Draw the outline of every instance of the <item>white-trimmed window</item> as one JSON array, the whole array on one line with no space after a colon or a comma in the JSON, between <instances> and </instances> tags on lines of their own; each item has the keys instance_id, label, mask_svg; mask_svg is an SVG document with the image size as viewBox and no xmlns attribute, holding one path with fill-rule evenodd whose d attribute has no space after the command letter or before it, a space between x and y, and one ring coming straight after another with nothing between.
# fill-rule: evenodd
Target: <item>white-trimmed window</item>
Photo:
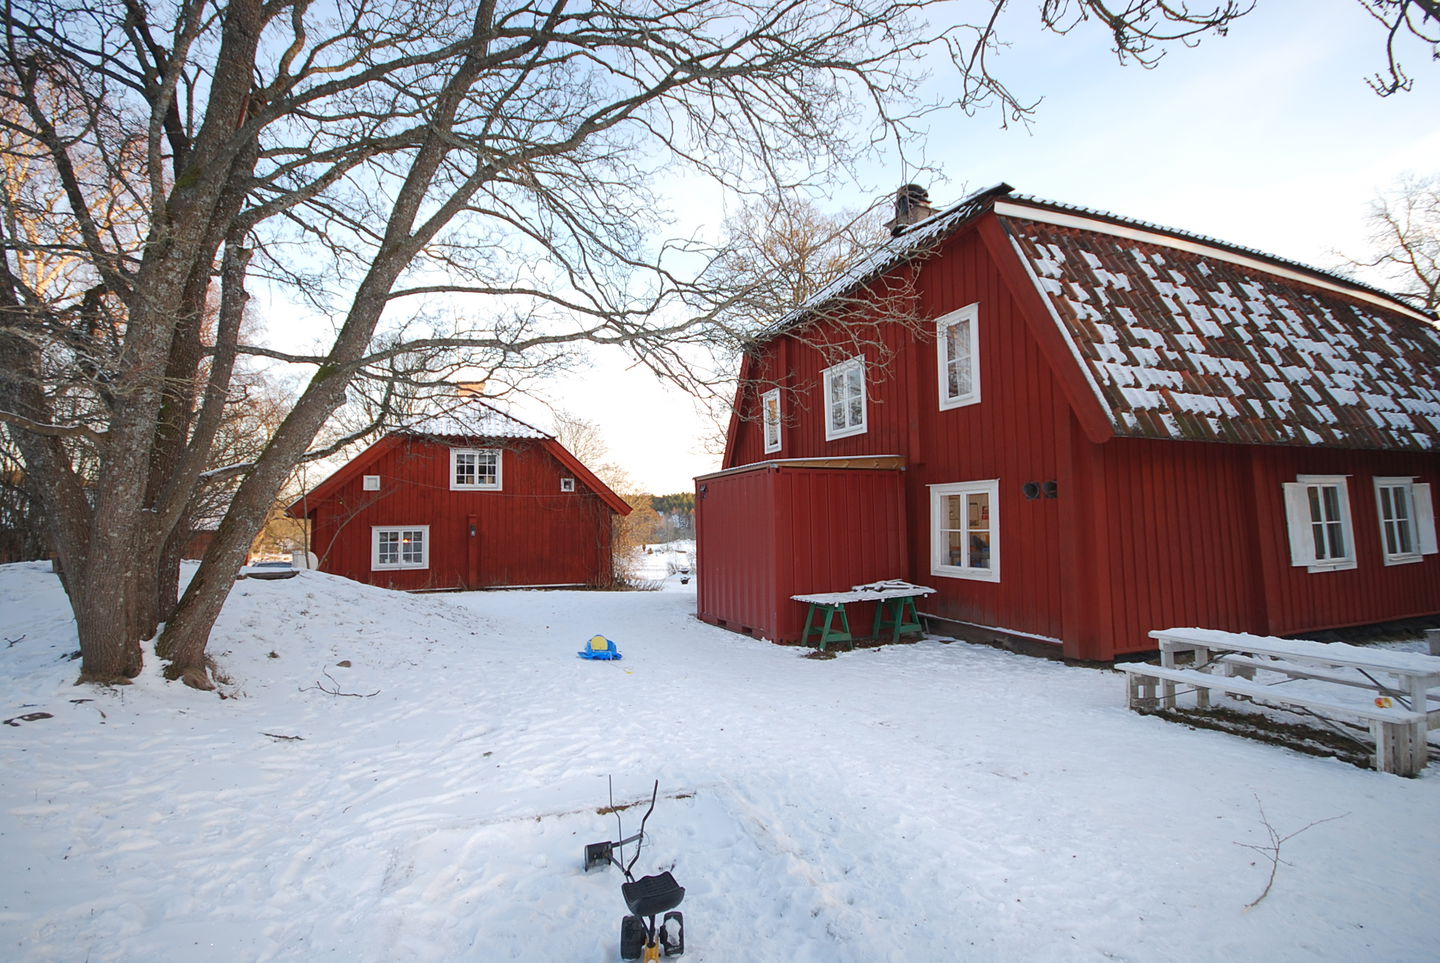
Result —
<instances>
[{"instance_id":1,"label":"white-trimmed window","mask_svg":"<svg viewBox=\"0 0 1440 963\"><path fill-rule=\"evenodd\" d=\"M1424 554L1434 554L1437 550L1431 488L1430 484L1416 484L1412 477L1375 477L1374 482L1380 526L1382 555L1386 565L1404 564L1421 561Z\"/></svg>"},{"instance_id":2,"label":"white-trimmed window","mask_svg":"<svg viewBox=\"0 0 1440 963\"><path fill-rule=\"evenodd\" d=\"M497 449L473 449L453 448L451 452L451 490L500 490L502 481L502 452Z\"/></svg>"},{"instance_id":3,"label":"white-trimmed window","mask_svg":"<svg viewBox=\"0 0 1440 963\"><path fill-rule=\"evenodd\" d=\"M1300 475L1295 482L1283 484L1292 565L1305 567L1312 572L1350 569L1357 566L1348 497L1347 475L1321 476Z\"/></svg>"},{"instance_id":4,"label":"white-trimmed window","mask_svg":"<svg viewBox=\"0 0 1440 963\"><path fill-rule=\"evenodd\" d=\"M780 393L778 388L764 393L761 397L764 439L764 450L767 454L780 451L782 446L781 406Z\"/></svg>"},{"instance_id":5,"label":"white-trimmed window","mask_svg":"<svg viewBox=\"0 0 1440 963\"><path fill-rule=\"evenodd\" d=\"M372 570L401 569L428 569L429 526L373 526L372 531Z\"/></svg>"},{"instance_id":6,"label":"white-trimmed window","mask_svg":"<svg viewBox=\"0 0 1440 963\"><path fill-rule=\"evenodd\" d=\"M571 493L575 491L575 478L569 476L560 478L560 488L561 492Z\"/></svg>"},{"instance_id":7,"label":"white-trimmed window","mask_svg":"<svg viewBox=\"0 0 1440 963\"><path fill-rule=\"evenodd\" d=\"M1000 558L998 534L998 479L931 486L931 505L932 575L999 582L1000 578Z\"/></svg>"},{"instance_id":8,"label":"white-trimmed window","mask_svg":"<svg viewBox=\"0 0 1440 963\"><path fill-rule=\"evenodd\" d=\"M828 368L823 371L823 389L826 402L826 439L831 440L864 433L867 429L867 412L864 362L862 357L856 357Z\"/></svg>"},{"instance_id":9,"label":"white-trimmed window","mask_svg":"<svg viewBox=\"0 0 1440 963\"><path fill-rule=\"evenodd\" d=\"M939 393L939 406L941 410L979 403L980 397L978 339L978 304L972 304L941 317L936 323L937 365Z\"/></svg>"},{"instance_id":10,"label":"white-trimmed window","mask_svg":"<svg viewBox=\"0 0 1440 963\"><path fill-rule=\"evenodd\" d=\"M363 475L362 480L362 491L380 491L380 475Z\"/></svg>"}]
</instances>

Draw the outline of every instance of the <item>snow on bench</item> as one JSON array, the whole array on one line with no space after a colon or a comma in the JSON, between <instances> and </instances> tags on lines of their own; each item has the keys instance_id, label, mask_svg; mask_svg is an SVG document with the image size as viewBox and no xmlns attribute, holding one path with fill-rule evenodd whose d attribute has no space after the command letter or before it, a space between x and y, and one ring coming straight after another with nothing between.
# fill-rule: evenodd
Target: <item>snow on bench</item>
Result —
<instances>
[{"instance_id":1,"label":"snow on bench","mask_svg":"<svg viewBox=\"0 0 1440 963\"><path fill-rule=\"evenodd\" d=\"M812 633L818 636L818 649L823 652L829 642L854 642L845 605L856 602L878 602L872 636L878 640L886 629L890 631L892 642L897 641L903 633L923 631L915 604L915 599L934 593L936 589L893 579L853 586L848 591L790 596L793 600L809 605L800 644L807 644Z\"/></svg>"},{"instance_id":2,"label":"snow on bench","mask_svg":"<svg viewBox=\"0 0 1440 963\"><path fill-rule=\"evenodd\" d=\"M1375 743L1375 767L1381 771L1415 776L1428 762L1427 731L1440 727L1440 697L1430 692L1440 686L1440 656L1378 650L1363 647L1186 628L1151 631L1160 646L1161 665L1123 664L1116 667L1127 675L1128 707L1143 713L1177 707L1177 684L1194 692L1197 708L1209 708L1211 693L1241 696L1270 705L1299 708L1321 716L1364 720ZM1256 672L1274 673L1276 681L1255 681ZM1188 656L1188 666L1177 665L1177 656Z\"/></svg>"}]
</instances>

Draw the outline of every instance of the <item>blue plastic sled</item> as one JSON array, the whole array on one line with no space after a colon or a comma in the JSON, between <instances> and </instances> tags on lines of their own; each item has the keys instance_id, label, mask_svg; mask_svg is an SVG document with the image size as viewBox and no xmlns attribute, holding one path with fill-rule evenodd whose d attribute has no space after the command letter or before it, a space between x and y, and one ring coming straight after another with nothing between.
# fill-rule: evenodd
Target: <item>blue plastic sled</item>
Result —
<instances>
[{"instance_id":1,"label":"blue plastic sled","mask_svg":"<svg viewBox=\"0 0 1440 963\"><path fill-rule=\"evenodd\" d=\"M595 660L620 660L622 657L613 641L600 635L596 635L591 638L584 649L576 653L580 658Z\"/></svg>"}]
</instances>

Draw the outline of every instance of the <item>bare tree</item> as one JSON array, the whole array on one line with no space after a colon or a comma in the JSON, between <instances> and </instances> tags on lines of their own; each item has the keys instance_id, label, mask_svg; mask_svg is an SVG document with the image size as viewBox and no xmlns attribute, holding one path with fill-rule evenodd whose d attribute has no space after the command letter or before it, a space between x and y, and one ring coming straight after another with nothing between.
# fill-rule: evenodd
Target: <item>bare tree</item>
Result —
<instances>
[{"instance_id":1,"label":"bare tree","mask_svg":"<svg viewBox=\"0 0 1440 963\"><path fill-rule=\"evenodd\" d=\"M348 395L376 383L381 409L447 371L471 367L502 392L514 375L554 369L577 343L619 345L673 376L689 340L702 340L729 305L697 277L685 248L653 244L644 229L658 220L655 176L682 168L737 190L772 192L805 171L820 177L886 137L902 141L909 122L924 110L992 104L1014 117L1028 111L988 69L1004 0L977 23L955 24L928 0L711 0L581 5L520 0L360 0L335 7L298 0L33 0L7 3L0 43L0 122L64 202L47 207L7 195L0 225L0 417L11 426L48 517L81 641L83 681L120 682L140 671L143 641L154 636L169 677L210 688L204 650L212 624L280 486ZM309 366L306 387L255 458L217 470L212 457L244 356ZM1193 12L1173 0L1131 0L1118 15L1098 0L1041 4L1051 27L1097 17L1124 51L1145 59L1168 40L1194 41L1245 12L1232 2ZM215 538L182 599L167 605L162 565L204 480L239 479ZM333 333L313 352L245 338L240 323L257 284L333 319ZM958 78L946 104L913 100L922 55L944 51ZM41 254L64 257L66 285L38 286L23 262ZM36 220L39 230L18 230L18 212Z\"/></svg>"},{"instance_id":2,"label":"bare tree","mask_svg":"<svg viewBox=\"0 0 1440 963\"><path fill-rule=\"evenodd\" d=\"M1397 44L1409 37L1429 46L1431 60L1440 60L1440 3L1435 0L1356 0L1386 30L1386 69L1367 81L1372 89L1382 97L1412 89L1414 81L1404 70L1398 58Z\"/></svg>"},{"instance_id":3,"label":"bare tree","mask_svg":"<svg viewBox=\"0 0 1440 963\"><path fill-rule=\"evenodd\" d=\"M1419 177L1409 174L1399 180L1392 189L1377 196L1372 203L1369 221L1372 256L1360 259L1345 257L1349 268L1378 272L1396 288L1396 294L1419 308L1433 313L1440 310L1440 176Z\"/></svg>"}]
</instances>

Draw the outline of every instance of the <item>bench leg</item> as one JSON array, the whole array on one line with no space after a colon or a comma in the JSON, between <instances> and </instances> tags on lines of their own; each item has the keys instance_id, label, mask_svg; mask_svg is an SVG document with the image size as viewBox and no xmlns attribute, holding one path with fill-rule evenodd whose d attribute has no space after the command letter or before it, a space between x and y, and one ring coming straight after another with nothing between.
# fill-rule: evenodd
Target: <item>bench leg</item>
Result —
<instances>
[{"instance_id":1,"label":"bench leg","mask_svg":"<svg viewBox=\"0 0 1440 963\"><path fill-rule=\"evenodd\" d=\"M1404 776L1417 776L1428 760L1428 750L1425 739L1426 728L1409 724L1376 721L1372 723L1372 733L1376 739L1376 770Z\"/></svg>"},{"instance_id":2,"label":"bench leg","mask_svg":"<svg viewBox=\"0 0 1440 963\"><path fill-rule=\"evenodd\" d=\"M1148 712L1153 711L1157 708L1156 689L1156 678L1134 674L1128 674L1128 707L1132 710L1140 712Z\"/></svg>"}]
</instances>

